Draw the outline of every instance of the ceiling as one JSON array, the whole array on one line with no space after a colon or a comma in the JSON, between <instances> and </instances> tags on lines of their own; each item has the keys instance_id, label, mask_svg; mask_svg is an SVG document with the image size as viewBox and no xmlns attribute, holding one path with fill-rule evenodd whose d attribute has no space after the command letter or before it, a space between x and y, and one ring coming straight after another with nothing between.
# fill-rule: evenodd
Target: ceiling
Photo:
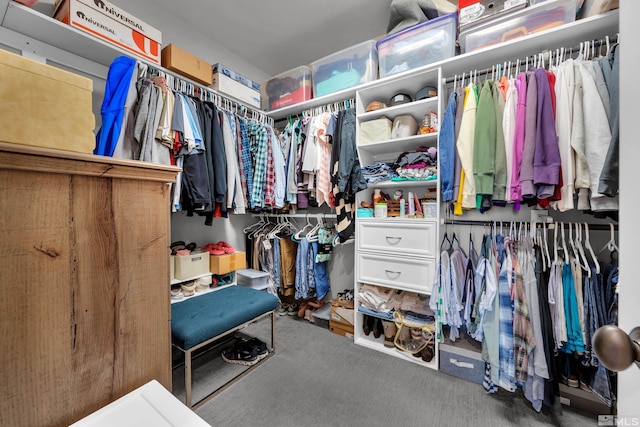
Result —
<instances>
[{"instance_id":1,"label":"ceiling","mask_svg":"<svg viewBox=\"0 0 640 427\"><path fill-rule=\"evenodd\" d=\"M246 0L190 0L186 1L166 0L152 0L153 8L162 10L175 17L177 22L187 22L190 29L195 29L204 36L272 76L318 59L361 42L385 35L388 21L391 0L273 0L266 1ZM129 10L136 2L112 0L111 2Z\"/></svg>"}]
</instances>

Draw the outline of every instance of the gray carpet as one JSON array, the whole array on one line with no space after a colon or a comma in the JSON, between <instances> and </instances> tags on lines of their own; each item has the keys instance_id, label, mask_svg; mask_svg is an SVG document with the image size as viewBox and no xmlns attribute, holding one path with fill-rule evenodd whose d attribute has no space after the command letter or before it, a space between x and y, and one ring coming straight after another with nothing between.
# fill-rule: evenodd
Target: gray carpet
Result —
<instances>
[{"instance_id":1,"label":"gray carpet","mask_svg":"<svg viewBox=\"0 0 640 427\"><path fill-rule=\"evenodd\" d=\"M276 355L238 382L202 406L196 413L213 426L371 426L582 426L597 425L597 416L577 412L566 407L544 408L541 413L535 412L520 393L509 393L502 390L494 395L487 395L481 386L353 344L351 340L337 335L305 321L285 316L276 319ZM224 363L220 358L218 351L213 350L199 358L195 365L194 398L199 399L217 384L233 376L241 367ZM269 341L268 322L262 321L245 329L246 333ZM175 369L173 377L174 394L183 401L184 389L182 369Z\"/></svg>"}]
</instances>

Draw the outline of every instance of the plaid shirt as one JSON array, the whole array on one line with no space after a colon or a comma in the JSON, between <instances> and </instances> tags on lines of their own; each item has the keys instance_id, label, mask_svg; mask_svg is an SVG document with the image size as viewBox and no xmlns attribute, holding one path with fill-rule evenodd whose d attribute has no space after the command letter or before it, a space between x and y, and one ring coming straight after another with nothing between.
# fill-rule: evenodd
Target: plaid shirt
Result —
<instances>
[{"instance_id":1,"label":"plaid shirt","mask_svg":"<svg viewBox=\"0 0 640 427\"><path fill-rule=\"evenodd\" d=\"M501 269L498 282L498 293L499 311L498 310L499 323L499 386L506 390L511 391L515 391L515 371L514 348L513 323L513 315L510 284L511 284L513 271L512 266L512 260L509 253L504 258ZM505 248L510 245L510 239L506 236L504 243Z\"/></svg>"},{"instance_id":2,"label":"plaid shirt","mask_svg":"<svg viewBox=\"0 0 640 427\"><path fill-rule=\"evenodd\" d=\"M274 162L274 156L272 142L272 133L265 128L262 129L267 135L267 154L264 187L264 206L276 207L275 196L275 186L276 176Z\"/></svg>"},{"instance_id":3,"label":"plaid shirt","mask_svg":"<svg viewBox=\"0 0 640 427\"><path fill-rule=\"evenodd\" d=\"M254 121L250 121L247 126L248 130L248 134L250 141L250 148L253 159L254 166L253 171L253 182L251 190L251 208L264 207L264 191L267 165L268 155L268 135L262 124Z\"/></svg>"},{"instance_id":4,"label":"plaid shirt","mask_svg":"<svg viewBox=\"0 0 640 427\"><path fill-rule=\"evenodd\" d=\"M524 385L528 377L528 371L529 357L534 348L536 343L530 319L523 278L523 273L517 257L513 256L513 269L515 277L514 290L513 334L514 338L515 380L520 384Z\"/></svg>"},{"instance_id":5,"label":"plaid shirt","mask_svg":"<svg viewBox=\"0 0 640 427\"><path fill-rule=\"evenodd\" d=\"M237 135L236 141L238 145L237 152L239 157L238 162L240 172L243 195L246 206L251 206L247 203L250 195L250 190L249 181L252 185L252 178L251 157L247 135L246 128L244 121L235 116L235 127Z\"/></svg>"}]
</instances>

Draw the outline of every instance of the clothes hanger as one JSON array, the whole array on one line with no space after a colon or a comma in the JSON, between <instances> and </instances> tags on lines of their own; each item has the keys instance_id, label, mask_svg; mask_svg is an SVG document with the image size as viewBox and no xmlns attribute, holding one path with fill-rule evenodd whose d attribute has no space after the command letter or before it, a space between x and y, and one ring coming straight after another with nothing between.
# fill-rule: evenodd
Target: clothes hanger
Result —
<instances>
[{"instance_id":1,"label":"clothes hanger","mask_svg":"<svg viewBox=\"0 0 640 427\"><path fill-rule=\"evenodd\" d=\"M609 224L610 230L610 237L609 241L607 241L603 247L598 253L597 255L599 255L605 251L606 249L610 252L619 252L618 248L615 242L615 229L613 224Z\"/></svg>"},{"instance_id":2,"label":"clothes hanger","mask_svg":"<svg viewBox=\"0 0 640 427\"><path fill-rule=\"evenodd\" d=\"M582 269L586 271L589 278L591 277L591 270L587 259L584 250L582 243L582 229L580 223L575 223L576 231L576 245L578 249L580 257L579 258L579 262Z\"/></svg>"},{"instance_id":3,"label":"clothes hanger","mask_svg":"<svg viewBox=\"0 0 640 427\"><path fill-rule=\"evenodd\" d=\"M556 265L558 264L558 254L559 250L558 245L558 223L554 223L554 259L553 264Z\"/></svg>"},{"instance_id":4,"label":"clothes hanger","mask_svg":"<svg viewBox=\"0 0 640 427\"><path fill-rule=\"evenodd\" d=\"M596 270L596 274L600 274L600 268L599 263L595 255L590 243L590 238L588 225L585 221L584 225L585 227L585 245L590 254Z\"/></svg>"},{"instance_id":5,"label":"clothes hanger","mask_svg":"<svg viewBox=\"0 0 640 427\"><path fill-rule=\"evenodd\" d=\"M564 228L564 224L562 221L560 224L562 246L564 257L564 261L565 263L569 262L569 258L568 253L566 241Z\"/></svg>"},{"instance_id":6,"label":"clothes hanger","mask_svg":"<svg viewBox=\"0 0 640 427\"><path fill-rule=\"evenodd\" d=\"M547 271L547 262L546 257L544 251L544 245L542 235L542 233L539 228L538 229L536 225L536 241L540 249L543 271ZM544 223L541 224L544 226Z\"/></svg>"}]
</instances>

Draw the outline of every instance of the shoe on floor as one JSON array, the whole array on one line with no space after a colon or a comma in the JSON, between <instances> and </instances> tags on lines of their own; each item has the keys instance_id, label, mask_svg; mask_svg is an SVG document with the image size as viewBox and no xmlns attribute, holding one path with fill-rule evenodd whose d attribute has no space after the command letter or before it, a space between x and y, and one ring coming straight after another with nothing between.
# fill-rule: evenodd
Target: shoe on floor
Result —
<instances>
[{"instance_id":1,"label":"shoe on floor","mask_svg":"<svg viewBox=\"0 0 640 427\"><path fill-rule=\"evenodd\" d=\"M230 348L225 350L220 354L223 360L228 363L249 366L253 365L259 361L256 349L245 341L239 340Z\"/></svg>"},{"instance_id":2,"label":"shoe on floor","mask_svg":"<svg viewBox=\"0 0 640 427\"><path fill-rule=\"evenodd\" d=\"M290 316L297 316L298 314L298 307L297 303L292 303L294 304L290 304L287 309L287 314Z\"/></svg>"},{"instance_id":3,"label":"shoe on floor","mask_svg":"<svg viewBox=\"0 0 640 427\"><path fill-rule=\"evenodd\" d=\"M268 353L267 344L258 338L256 337L252 337L248 339L243 341L254 350L257 356L258 360L264 358Z\"/></svg>"},{"instance_id":4,"label":"shoe on floor","mask_svg":"<svg viewBox=\"0 0 640 427\"><path fill-rule=\"evenodd\" d=\"M279 316L283 316L288 315L289 304L284 303L280 305L280 306L277 313Z\"/></svg>"}]
</instances>

